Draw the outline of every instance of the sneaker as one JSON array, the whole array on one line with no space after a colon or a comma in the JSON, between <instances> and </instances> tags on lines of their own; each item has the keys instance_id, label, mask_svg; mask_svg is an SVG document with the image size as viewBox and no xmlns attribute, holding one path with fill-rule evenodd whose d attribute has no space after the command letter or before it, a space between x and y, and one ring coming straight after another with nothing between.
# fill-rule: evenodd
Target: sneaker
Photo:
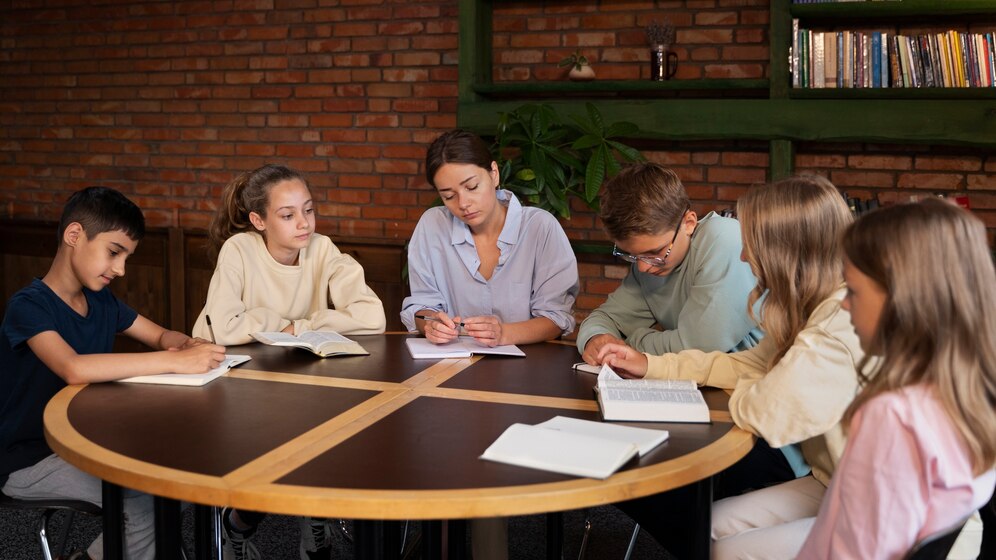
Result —
<instances>
[{"instance_id":1,"label":"sneaker","mask_svg":"<svg viewBox=\"0 0 996 560\"><path fill-rule=\"evenodd\" d=\"M323 518L316 518L300 517L299 522L301 533L299 549L299 560L327 560L331 558L333 525L331 520Z\"/></svg>"},{"instance_id":2,"label":"sneaker","mask_svg":"<svg viewBox=\"0 0 996 560\"><path fill-rule=\"evenodd\" d=\"M227 507L222 510L223 542L223 560L261 560L261 555L251 539L256 531L256 526L244 531L239 531L230 525L229 516L232 509Z\"/></svg>"}]
</instances>

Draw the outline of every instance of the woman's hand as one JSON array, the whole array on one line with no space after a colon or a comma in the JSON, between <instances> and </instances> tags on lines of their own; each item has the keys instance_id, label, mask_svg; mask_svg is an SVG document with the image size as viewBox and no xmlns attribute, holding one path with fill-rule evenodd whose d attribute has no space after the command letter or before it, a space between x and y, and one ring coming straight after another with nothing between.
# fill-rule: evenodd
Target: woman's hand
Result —
<instances>
[{"instance_id":1,"label":"woman's hand","mask_svg":"<svg viewBox=\"0 0 996 560\"><path fill-rule=\"evenodd\" d=\"M503 339L503 324L497 316L478 316L468 318L464 320L464 327L468 335L474 337L477 342L485 346L493 347L507 343Z\"/></svg>"},{"instance_id":2,"label":"woman's hand","mask_svg":"<svg viewBox=\"0 0 996 560\"><path fill-rule=\"evenodd\" d=\"M437 320L424 320L424 327L423 328L426 339L435 344L444 344L455 340L459 335L459 328L460 317L458 316L451 319L446 313L441 311L437 312L433 315L426 311L421 311L419 315L429 316Z\"/></svg>"},{"instance_id":3,"label":"woman's hand","mask_svg":"<svg viewBox=\"0 0 996 560\"><path fill-rule=\"evenodd\" d=\"M597 357L600 363L610 367L621 377L635 379L643 378L646 374L648 367L648 361L646 355L625 344L609 343L602 346L599 351Z\"/></svg>"}]
</instances>

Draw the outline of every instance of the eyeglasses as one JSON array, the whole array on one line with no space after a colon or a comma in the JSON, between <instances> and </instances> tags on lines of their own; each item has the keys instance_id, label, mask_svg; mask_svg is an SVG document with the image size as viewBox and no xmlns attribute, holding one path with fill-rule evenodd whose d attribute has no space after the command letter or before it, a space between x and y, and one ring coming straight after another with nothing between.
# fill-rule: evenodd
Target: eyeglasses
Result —
<instances>
[{"instance_id":1,"label":"eyeglasses","mask_svg":"<svg viewBox=\"0 0 996 560\"><path fill-rule=\"evenodd\" d=\"M660 269L665 267L669 256L671 253L685 216L690 210L690 204L682 214L675 229L675 233L663 257L650 257L630 254L620 251L614 244L612 254L624 261L631 263L641 262L651 267Z\"/></svg>"}]
</instances>

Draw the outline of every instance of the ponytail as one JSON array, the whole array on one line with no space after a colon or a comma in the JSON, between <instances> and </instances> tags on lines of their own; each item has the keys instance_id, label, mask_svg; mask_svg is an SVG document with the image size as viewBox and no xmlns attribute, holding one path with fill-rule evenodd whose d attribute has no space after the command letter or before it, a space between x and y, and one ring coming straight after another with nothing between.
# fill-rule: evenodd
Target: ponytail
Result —
<instances>
[{"instance_id":1,"label":"ponytail","mask_svg":"<svg viewBox=\"0 0 996 560\"><path fill-rule=\"evenodd\" d=\"M209 256L214 262L222 246L227 239L238 233L256 231L249 218L250 213L255 212L265 219L271 187L283 181L297 179L308 185L303 176L290 168L280 165L268 164L255 170L241 174L226 186L222 194L222 201L209 227Z\"/></svg>"}]
</instances>

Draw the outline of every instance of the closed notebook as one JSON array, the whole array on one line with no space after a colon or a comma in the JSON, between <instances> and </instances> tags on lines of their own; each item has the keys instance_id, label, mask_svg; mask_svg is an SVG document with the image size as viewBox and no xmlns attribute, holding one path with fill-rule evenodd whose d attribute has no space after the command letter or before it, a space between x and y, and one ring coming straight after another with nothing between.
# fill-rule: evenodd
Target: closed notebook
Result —
<instances>
[{"instance_id":1,"label":"closed notebook","mask_svg":"<svg viewBox=\"0 0 996 560\"><path fill-rule=\"evenodd\" d=\"M203 386L224 374L232 368L250 360L250 355L227 355L219 366L207 372L200 374L181 374L169 373L130 377L118 381L130 383L158 384L192 386Z\"/></svg>"},{"instance_id":2,"label":"closed notebook","mask_svg":"<svg viewBox=\"0 0 996 560\"><path fill-rule=\"evenodd\" d=\"M514 424L503 433L482 455L482 459L565 474L595 478L605 478L609 476L637 454L642 456L668 439L669 433L665 430L645 429L561 416L557 416L547 421L536 425Z\"/></svg>"},{"instance_id":3,"label":"closed notebook","mask_svg":"<svg viewBox=\"0 0 996 560\"><path fill-rule=\"evenodd\" d=\"M638 454L638 447L634 443L554 430L525 424L513 424L481 455L482 459L576 476L605 479Z\"/></svg>"},{"instance_id":4,"label":"closed notebook","mask_svg":"<svg viewBox=\"0 0 996 560\"><path fill-rule=\"evenodd\" d=\"M604 420L706 423L710 422L709 409L700 391L693 380L657 380L651 379L629 380L620 378L608 365L602 366L595 389Z\"/></svg>"},{"instance_id":5,"label":"closed notebook","mask_svg":"<svg viewBox=\"0 0 996 560\"><path fill-rule=\"evenodd\" d=\"M457 339L445 344L434 344L424 338L407 338L405 342L411 356L416 359L436 359L469 357L474 354L484 354L525 357L525 353L515 345L504 345L493 347L489 347L479 344L471 337L458 337Z\"/></svg>"}]
</instances>

